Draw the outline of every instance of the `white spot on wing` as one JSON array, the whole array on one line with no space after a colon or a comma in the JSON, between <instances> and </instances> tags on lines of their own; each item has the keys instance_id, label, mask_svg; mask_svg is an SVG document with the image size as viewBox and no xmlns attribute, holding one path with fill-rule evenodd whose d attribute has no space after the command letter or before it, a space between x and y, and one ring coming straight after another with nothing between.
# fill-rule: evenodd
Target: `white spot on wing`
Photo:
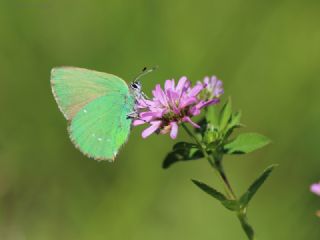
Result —
<instances>
[{"instance_id":1,"label":"white spot on wing","mask_svg":"<svg viewBox=\"0 0 320 240\"><path fill-rule=\"evenodd\" d=\"M82 111L85 113L87 113L87 110L85 109Z\"/></svg>"},{"instance_id":2,"label":"white spot on wing","mask_svg":"<svg viewBox=\"0 0 320 240\"><path fill-rule=\"evenodd\" d=\"M101 139L99 136L98 141L102 141L102 137Z\"/></svg>"}]
</instances>

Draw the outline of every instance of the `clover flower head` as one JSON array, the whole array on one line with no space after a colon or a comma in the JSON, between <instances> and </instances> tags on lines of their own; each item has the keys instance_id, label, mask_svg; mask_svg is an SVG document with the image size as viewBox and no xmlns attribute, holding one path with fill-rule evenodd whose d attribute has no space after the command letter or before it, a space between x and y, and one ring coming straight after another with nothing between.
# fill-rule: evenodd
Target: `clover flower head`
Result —
<instances>
[{"instance_id":1,"label":"clover flower head","mask_svg":"<svg viewBox=\"0 0 320 240\"><path fill-rule=\"evenodd\" d=\"M223 86L223 82L220 80L215 76L208 77L208 76L204 78L203 83L204 81L204 86L207 91L206 92L209 96L207 97L211 98L215 97L219 97L224 93Z\"/></svg>"},{"instance_id":2,"label":"clover flower head","mask_svg":"<svg viewBox=\"0 0 320 240\"><path fill-rule=\"evenodd\" d=\"M191 87L191 82L185 77L181 77L176 86L174 79L170 80L166 80L163 89L158 83L152 92L153 96L151 100L142 98L137 100L137 108L140 109L139 117L132 122L134 126L140 125L146 123L151 125L142 132L142 137L145 138L155 132L163 134L170 133L170 137L173 139L177 138L179 124L184 122L189 123L194 127L199 128L197 124L191 120L192 117L200 114L202 109L208 106L219 102L219 97L223 92L221 83L219 83L219 88L212 85L211 81L202 83L198 82L195 86ZM203 92L208 90L210 83L213 90L219 94L213 93L211 98L205 98L201 97ZM220 89L219 91L215 89Z\"/></svg>"},{"instance_id":3,"label":"clover flower head","mask_svg":"<svg viewBox=\"0 0 320 240\"><path fill-rule=\"evenodd\" d=\"M320 196L320 181L319 183L315 183L310 186L310 191L319 196Z\"/></svg>"}]
</instances>

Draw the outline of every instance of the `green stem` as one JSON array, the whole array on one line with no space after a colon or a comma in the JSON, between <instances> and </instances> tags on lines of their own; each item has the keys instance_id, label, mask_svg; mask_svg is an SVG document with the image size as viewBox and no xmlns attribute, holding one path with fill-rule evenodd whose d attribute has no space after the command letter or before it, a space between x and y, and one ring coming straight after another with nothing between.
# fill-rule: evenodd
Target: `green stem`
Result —
<instances>
[{"instance_id":1,"label":"green stem","mask_svg":"<svg viewBox=\"0 0 320 240\"><path fill-rule=\"evenodd\" d=\"M249 240L254 240L254 232L253 228L249 225L246 215L244 211L239 211L237 215L243 229L247 236Z\"/></svg>"},{"instance_id":2,"label":"green stem","mask_svg":"<svg viewBox=\"0 0 320 240\"><path fill-rule=\"evenodd\" d=\"M235 194L227 177L224 171L224 169L222 164L220 161L216 163L217 167L217 169L221 178L229 192L229 194L231 198L231 199L236 200L237 198Z\"/></svg>"},{"instance_id":3,"label":"green stem","mask_svg":"<svg viewBox=\"0 0 320 240\"><path fill-rule=\"evenodd\" d=\"M226 191L228 195L231 200L237 200L237 198L225 173L222 163L222 156L218 159L214 159L213 157L209 156L206 150L202 144L196 136L190 131L186 125L182 123L182 126L190 137L193 139L198 146L201 151L206 159L207 159L209 163L217 172L225 187ZM246 215L246 209L241 209L237 212L237 216L241 224L241 225L249 240L254 240L254 233L253 229L249 224Z\"/></svg>"},{"instance_id":4,"label":"green stem","mask_svg":"<svg viewBox=\"0 0 320 240\"><path fill-rule=\"evenodd\" d=\"M187 133L196 143L200 149L204 156L208 161L211 166L216 169L215 163L214 162L207 153L203 146L196 136L192 133L184 123L182 123L182 126Z\"/></svg>"},{"instance_id":5,"label":"green stem","mask_svg":"<svg viewBox=\"0 0 320 240\"><path fill-rule=\"evenodd\" d=\"M210 156L209 156L207 152L201 143L198 139L188 128L185 124L182 124L182 126L190 137L194 140L200 149L204 156L208 161L211 166L216 170L217 170L218 174L224 185L227 193L229 197L233 200L237 199L236 198L236 196L226 175L224 171L223 167L221 163L221 159L220 159L217 161Z\"/></svg>"}]
</instances>

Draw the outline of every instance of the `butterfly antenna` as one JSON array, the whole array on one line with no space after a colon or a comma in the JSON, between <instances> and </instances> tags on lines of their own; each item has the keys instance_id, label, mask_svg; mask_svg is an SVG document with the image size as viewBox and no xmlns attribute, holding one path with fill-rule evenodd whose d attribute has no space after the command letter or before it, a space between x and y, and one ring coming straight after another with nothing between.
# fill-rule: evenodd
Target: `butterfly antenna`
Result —
<instances>
[{"instance_id":1,"label":"butterfly antenna","mask_svg":"<svg viewBox=\"0 0 320 240\"><path fill-rule=\"evenodd\" d=\"M141 79L140 78L154 71L159 67L157 66L150 68L145 67L141 70L143 71L135 77L133 82L137 82Z\"/></svg>"}]
</instances>

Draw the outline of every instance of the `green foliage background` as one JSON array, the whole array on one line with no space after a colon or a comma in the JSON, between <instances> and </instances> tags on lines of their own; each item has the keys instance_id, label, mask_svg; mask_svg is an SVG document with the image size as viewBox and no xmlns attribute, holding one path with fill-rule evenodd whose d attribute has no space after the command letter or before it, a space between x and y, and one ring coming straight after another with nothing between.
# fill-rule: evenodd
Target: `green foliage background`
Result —
<instances>
[{"instance_id":1,"label":"green foliage background","mask_svg":"<svg viewBox=\"0 0 320 240\"><path fill-rule=\"evenodd\" d=\"M213 186L222 188L205 160L177 164L166 170L161 169L162 160L173 144L168 136L153 136L145 140L140 137L142 128L134 129L128 142L114 164L89 160L76 150L68 139L65 120L54 102L49 83L50 69L55 66L72 65L114 73L129 81L145 66L159 65L161 69L144 80L144 88L147 94L156 83L186 75L195 81L206 75L215 74L224 80L226 96L231 95L234 107L243 109L243 121L248 127L244 130L259 132L273 139L273 144L250 155L225 158L226 169L232 183L238 194L244 191L266 166L276 162L280 165L260 190L250 206L248 216L257 233L258 239L279 239L283 240L320 239L320 220L313 213L320 208L320 199L309 192L309 185L320 179L319 112L320 66L320 1L287 0L269 1L240 0L214 1L181 1L69 0L0 0L0 240L103 239L158 240L167 239L246 239L237 219L216 201L199 190L190 182L191 178L201 179ZM180 131L180 141L187 136Z\"/></svg>"}]
</instances>

